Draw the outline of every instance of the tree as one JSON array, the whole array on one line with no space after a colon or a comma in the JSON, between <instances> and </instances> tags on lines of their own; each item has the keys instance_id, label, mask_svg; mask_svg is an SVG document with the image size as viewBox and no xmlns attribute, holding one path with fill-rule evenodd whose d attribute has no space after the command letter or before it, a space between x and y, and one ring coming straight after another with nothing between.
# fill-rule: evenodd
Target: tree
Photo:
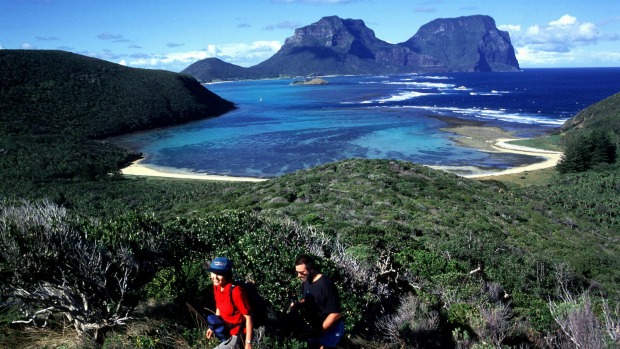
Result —
<instances>
[{"instance_id":1,"label":"tree","mask_svg":"<svg viewBox=\"0 0 620 349\"><path fill-rule=\"evenodd\" d=\"M565 136L564 142L565 146L564 153L560 161L557 166L559 173L571 173L587 171L602 163L610 164L615 162L616 156L616 146L607 132L598 129L591 131L584 131Z\"/></svg>"}]
</instances>

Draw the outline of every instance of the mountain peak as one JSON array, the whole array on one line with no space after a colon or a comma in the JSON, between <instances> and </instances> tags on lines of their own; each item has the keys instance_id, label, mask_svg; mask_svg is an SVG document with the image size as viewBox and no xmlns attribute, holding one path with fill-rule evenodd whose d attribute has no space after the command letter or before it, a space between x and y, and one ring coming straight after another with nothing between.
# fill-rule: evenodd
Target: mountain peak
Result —
<instances>
[{"instance_id":1,"label":"mountain peak","mask_svg":"<svg viewBox=\"0 0 620 349\"><path fill-rule=\"evenodd\" d=\"M340 74L392 74L426 72L446 72L517 71L519 67L508 33L497 29L492 17L481 15L454 18L441 18L424 25L412 38L401 44L390 44L377 38L373 30L367 27L362 19L343 19L337 16L327 16L312 24L296 29L293 36L286 39L285 43L278 52L264 62L249 68L234 67L226 66L225 79L263 78L285 76L312 76ZM201 80L211 80L215 78L224 78L223 74L212 65L201 65L198 61L182 72L191 74Z\"/></svg>"},{"instance_id":2,"label":"mountain peak","mask_svg":"<svg viewBox=\"0 0 620 349\"><path fill-rule=\"evenodd\" d=\"M437 58L446 66L448 71L514 71L520 69L510 39L508 32L502 31L497 28L493 18L485 15L474 15L455 18L442 18L436 19L422 26L414 36L400 45L407 47L416 52L421 52Z\"/></svg>"},{"instance_id":3,"label":"mountain peak","mask_svg":"<svg viewBox=\"0 0 620 349\"><path fill-rule=\"evenodd\" d=\"M296 29L294 35L286 39L285 46L310 46L329 47L339 49L347 49L354 40L369 41L376 40L374 32L366 26L362 20L348 19L342 19L337 16L322 17L319 21L307 26Z\"/></svg>"}]
</instances>

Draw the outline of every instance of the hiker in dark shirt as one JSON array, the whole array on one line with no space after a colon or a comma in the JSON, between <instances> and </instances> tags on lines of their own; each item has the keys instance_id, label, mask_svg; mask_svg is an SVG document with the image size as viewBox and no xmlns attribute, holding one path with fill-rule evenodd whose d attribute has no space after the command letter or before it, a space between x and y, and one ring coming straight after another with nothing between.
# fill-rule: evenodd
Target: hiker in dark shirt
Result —
<instances>
[{"instance_id":1,"label":"hiker in dark shirt","mask_svg":"<svg viewBox=\"0 0 620 349\"><path fill-rule=\"evenodd\" d=\"M332 348L336 346L344 334L344 325L339 295L334 283L326 276L322 274L319 270L315 269L314 260L310 255L299 255L295 262L295 267L298 278L302 281L301 290L301 299L291 304L291 310L294 311L303 309L306 321L311 327L298 330L305 332L308 342L308 348L313 349L323 349Z\"/></svg>"}]
</instances>

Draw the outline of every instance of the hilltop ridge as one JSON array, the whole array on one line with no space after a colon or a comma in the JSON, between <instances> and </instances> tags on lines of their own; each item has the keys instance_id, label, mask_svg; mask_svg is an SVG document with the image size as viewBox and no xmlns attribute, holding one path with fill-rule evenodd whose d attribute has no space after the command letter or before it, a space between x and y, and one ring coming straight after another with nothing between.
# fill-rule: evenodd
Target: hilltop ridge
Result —
<instances>
[{"instance_id":1,"label":"hilltop ridge","mask_svg":"<svg viewBox=\"0 0 620 349\"><path fill-rule=\"evenodd\" d=\"M612 132L616 138L620 139L620 92L609 97L582 110L573 117L566 121L561 128L561 132L573 132L585 129L600 129Z\"/></svg>"}]
</instances>

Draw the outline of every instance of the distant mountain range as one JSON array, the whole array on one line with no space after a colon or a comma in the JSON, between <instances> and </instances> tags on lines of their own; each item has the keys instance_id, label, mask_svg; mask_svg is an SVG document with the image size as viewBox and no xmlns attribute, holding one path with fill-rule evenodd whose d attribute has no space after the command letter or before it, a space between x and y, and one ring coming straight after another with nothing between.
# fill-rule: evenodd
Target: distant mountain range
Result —
<instances>
[{"instance_id":1,"label":"distant mountain range","mask_svg":"<svg viewBox=\"0 0 620 349\"><path fill-rule=\"evenodd\" d=\"M453 18L437 19L422 26L415 35L403 43L391 44L377 38L373 30L369 29L362 20L350 19L342 19L336 16L325 17L315 23L295 30L294 35L286 39L285 43L277 53L265 61L249 68L240 67L215 58L208 58L194 63L182 71L202 81L268 78L287 76L358 75L373 74L390 74L424 72L469 72L516 71L520 69L508 32L502 31L497 28L492 17L481 15Z\"/></svg>"}]
</instances>

